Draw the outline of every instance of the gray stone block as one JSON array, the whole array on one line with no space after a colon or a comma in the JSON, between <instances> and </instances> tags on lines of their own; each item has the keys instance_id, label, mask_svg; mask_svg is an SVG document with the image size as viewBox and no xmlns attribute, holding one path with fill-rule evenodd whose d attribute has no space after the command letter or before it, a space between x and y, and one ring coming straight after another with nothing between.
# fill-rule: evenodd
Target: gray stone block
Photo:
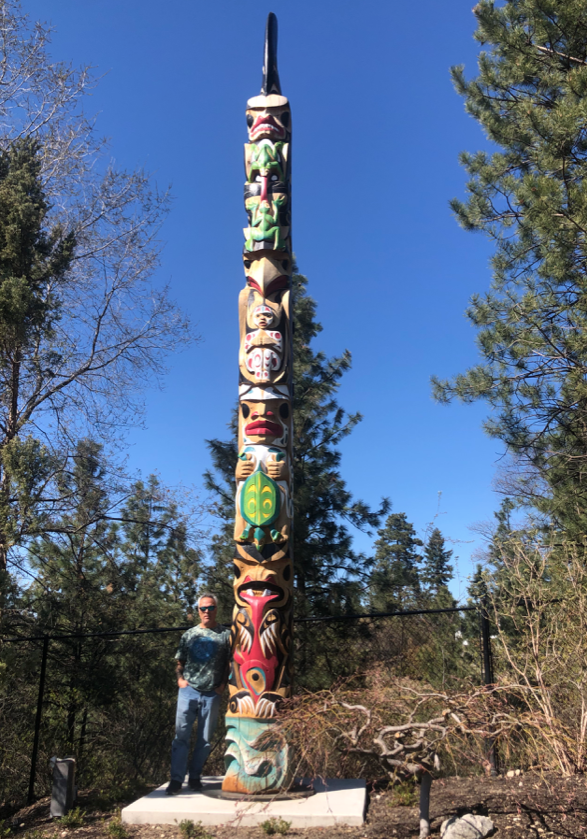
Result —
<instances>
[{"instance_id":1,"label":"gray stone block","mask_svg":"<svg viewBox=\"0 0 587 839\"><path fill-rule=\"evenodd\" d=\"M55 757L50 760L53 767L53 780L50 813L51 817L62 817L72 808L75 798L75 758L68 758L60 759Z\"/></svg>"}]
</instances>

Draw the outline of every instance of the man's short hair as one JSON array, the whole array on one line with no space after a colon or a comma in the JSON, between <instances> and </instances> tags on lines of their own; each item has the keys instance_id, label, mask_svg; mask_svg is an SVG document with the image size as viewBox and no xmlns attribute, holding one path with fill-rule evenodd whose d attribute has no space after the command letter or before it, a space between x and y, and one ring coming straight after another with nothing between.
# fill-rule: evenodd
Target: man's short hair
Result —
<instances>
[{"instance_id":1,"label":"man's short hair","mask_svg":"<svg viewBox=\"0 0 587 839\"><path fill-rule=\"evenodd\" d=\"M214 604L217 608L218 602L217 598L214 594L210 593L205 593L201 595L200 596L197 603L198 609L200 606L201 600L207 598L212 599L214 603Z\"/></svg>"}]
</instances>

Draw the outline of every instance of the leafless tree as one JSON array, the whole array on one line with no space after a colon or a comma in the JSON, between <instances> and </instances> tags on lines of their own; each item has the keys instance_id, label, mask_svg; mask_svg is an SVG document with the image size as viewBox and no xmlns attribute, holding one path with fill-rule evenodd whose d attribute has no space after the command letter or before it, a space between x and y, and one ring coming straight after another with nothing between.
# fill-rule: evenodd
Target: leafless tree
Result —
<instances>
[{"instance_id":1,"label":"leafless tree","mask_svg":"<svg viewBox=\"0 0 587 839\"><path fill-rule=\"evenodd\" d=\"M482 766L488 774L491 770L487 745L516 740L525 735L538 722L508 705L509 686L479 687L470 686L459 692L436 691L425 683L399 677L376 667L361 684L335 685L331 689L294 697L281 714L280 725L297 761L296 774L308 777L331 776L358 777L366 771L377 777L383 773L393 782L415 780L419 784L420 839L430 835L430 797L432 782L444 762Z\"/></svg>"},{"instance_id":2,"label":"leafless tree","mask_svg":"<svg viewBox=\"0 0 587 839\"><path fill-rule=\"evenodd\" d=\"M363 705L340 702L342 707L358 715L358 720L348 728L341 730L337 739L338 746L358 755L375 758L390 778L415 778L420 786L419 807L420 830L419 839L426 839L430 833L430 795L433 777L440 768L440 752L467 738L481 744L520 727L520 721L501 706L491 708L490 704L494 699L493 692L482 689L465 694L454 694L410 691L413 696L413 706L401 724L380 726L375 723L373 710ZM429 718L417 719L431 700L444 706L439 714ZM483 747L475 749L480 755ZM488 770L490 762L485 761Z\"/></svg>"},{"instance_id":3,"label":"leafless tree","mask_svg":"<svg viewBox=\"0 0 587 839\"><path fill-rule=\"evenodd\" d=\"M43 293L59 301L60 316L55 319L52 330L41 333L28 346L4 346L0 360L0 569L6 568L11 546L29 529L41 498L47 498L55 470L61 468L80 433L112 440L114 430L136 422L141 415L143 386L163 373L165 354L193 339L188 322L169 297L168 289L151 283L160 255L159 229L169 207L169 193L158 191L144 171L120 171L106 158L106 144L97 136L94 123L84 112L83 100L95 83L90 70L52 62L48 53L51 30L41 23L31 24L15 0L0 1L0 152L7 152L16 141L36 139L41 163L40 178L49 209L45 222L50 229L75 240L74 258L65 274L48 282ZM40 469L34 477L24 475L23 446ZM8 473L17 460L16 484Z\"/></svg>"}]
</instances>

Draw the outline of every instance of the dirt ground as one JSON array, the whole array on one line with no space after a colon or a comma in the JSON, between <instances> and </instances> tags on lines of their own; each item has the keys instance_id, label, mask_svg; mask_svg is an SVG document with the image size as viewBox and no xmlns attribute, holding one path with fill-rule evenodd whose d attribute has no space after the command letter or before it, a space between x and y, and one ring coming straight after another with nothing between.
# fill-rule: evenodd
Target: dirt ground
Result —
<instances>
[{"instance_id":1,"label":"dirt ground","mask_svg":"<svg viewBox=\"0 0 587 839\"><path fill-rule=\"evenodd\" d=\"M453 815L461 815L470 812L489 816L494 823L497 836L509 839L544 839L548 837L563 837L567 839L583 839L587 834L587 777L565 779L552 774L544 775L525 774L515 778L447 778L433 782L431 801L432 835L439 835L441 822ZM6 820L0 837L6 837L6 828L10 828L9 839L125 839L116 830L117 807L125 806L130 801L121 801L107 811L96 808L96 794L80 793L77 804L85 812L83 826L69 828L49 818L49 799L43 799ZM319 837L326 839L410 839L418 835L418 812L416 807L398 803L398 798L409 799L409 794L402 796L390 789L373 787L370 791L366 823L361 827L343 827L300 829L289 829L287 837ZM182 839L178 826L127 826L129 839ZM261 828L208 827L206 832L217 839L227 839L236 835L239 839L261 839L266 835Z\"/></svg>"}]
</instances>

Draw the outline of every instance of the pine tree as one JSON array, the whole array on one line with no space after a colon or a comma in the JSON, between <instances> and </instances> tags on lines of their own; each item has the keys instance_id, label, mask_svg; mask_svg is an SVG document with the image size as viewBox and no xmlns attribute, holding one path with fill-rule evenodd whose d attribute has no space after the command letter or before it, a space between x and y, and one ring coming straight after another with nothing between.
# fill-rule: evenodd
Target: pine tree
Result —
<instances>
[{"instance_id":1,"label":"pine tree","mask_svg":"<svg viewBox=\"0 0 587 839\"><path fill-rule=\"evenodd\" d=\"M504 563L504 556L511 556L511 540L522 534L513 530L511 515L516 506L511 498L506 497L502 501L499 508L494 514L496 523L490 538L486 553L486 561L482 566L479 562L467 588L469 606L474 605L480 610L485 609L492 624L494 621L493 604L498 602L503 596L508 597L508 572ZM464 625L467 636L472 638L479 634L479 612L465 613ZM501 618L500 623L501 629L505 632L511 632L511 621Z\"/></svg>"},{"instance_id":2,"label":"pine tree","mask_svg":"<svg viewBox=\"0 0 587 839\"><path fill-rule=\"evenodd\" d=\"M138 480L132 487L130 496L120 510L119 552L118 581L113 583L135 598L138 624L145 624L144 615L148 615L150 624L158 623L162 625L185 620L185 615L194 613L200 579L200 552L192 544L199 539L200 533L190 533L190 521L170 492L155 475L150 475L146 481ZM157 615L158 606L163 610Z\"/></svg>"},{"instance_id":3,"label":"pine tree","mask_svg":"<svg viewBox=\"0 0 587 839\"><path fill-rule=\"evenodd\" d=\"M424 544L417 536L413 525L407 521L406 513L392 513L378 532L378 538L375 544L375 552L369 586L371 610L384 612L412 608L417 604L421 591L419 568L421 557L417 550Z\"/></svg>"},{"instance_id":4,"label":"pine tree","mask_svg":"<svg viewBox=\"0 0 587 839\"><path fill-rule=\"evenodd\" d=\"M451 608L455 602L448 588L448 584L453 577L453 569L449 561L454 551L446 549L444 537L438 528L434 528L430 534L425 546L421 573L420 578L423 585L426 589L426 594L438 608Z\"/></svg>"},{"instance_id":5,"label":"pine tree","mask_svg":"<svg viewBox=\"0 0 587 839\"><path fill-rule=\"evenodd\" d=\"M193 609L199 574L198 534L191 531L189 516L154 475L128 488L108 461L100 444L84 439L77 445L71 468L59 473L60 498L67 498L69 512L59 515L29 547L29 567L35 578L21 594L20 609L34 617L33 634L63 635L113 632L128 629L185 625ZM171 635L57 638L51 641L47 688L50 708L44 718L46 738L50 737L55 749L74 753L78 759L91 753L91 759L81 761L86 782L117 765L123 775L153 759L152 749L161 749L171 714L172 659L178 633Z\"/></svg>"},{"instance_id":6,"label":"pine tree","mask_svg":"<svg viewBox=\"0 0 587 839\"><path fill-rule=\"evenodd\" d=\"M463 228L486 233L495 244L491 292L474 296L467 315L477 328L482 363L451 381L434 381L438 399L487 400L495 413L485 426L490 435L502 440L524 470L534 471L544 479L546 491L540 493L540 481L534 483L532 502L572 539L583 540L587 527L587 387L584 380L587 363L587 215L585 109L587 90L587 1L578 0L509 0L499 5L483 0L474 9L478 25L475 37L482 46L477 77L468 81L461 66L452 70L457 91L464 97L467 110L480 124L497 150L461 154L461 161L469 175L467 202L453 201L452 206Z\"/></svg>"},{"instance_id":7,"label":"pine tree","mask_svg":"<svg viewBox=\"0 0 587 839\"><path fill-rule=\"evenodd\" d=\"M233 582L235 491L234 471L236 466L238 453L237 442L237 410L235 409L228 425L229 441L221 441L216 439L207 441L212 457L213 471L207 470L204 475L205 487L217 497L211 506L211 511L218 523L216 532L212 536L210 546L210 560L204 570L205 587L218 598L218 617L227 624L230 623L234 603Z\"/></svg>"},{"instance_id":8,"label":"pine tree","mask_svg":"<svg viewBox=\"0 0 587 839\"><path fill-rule=\"evenodd\" d=\"M316 318L316 303L306 292L307 279L297 273L293 278L293 421L294 549L296 581L296 608L299 614L339 614L360 608L361 583L366 577L367 558L353 550L349 524L367 533L376 528L388 508L388 502L383 500L379 510L373 511L363 502L353 498L340 474L341 455L336 447L350 434L363 417L358 413L348 414L338 404L336 396L340 380L351 364L351 355L347 350L339 357L329 358L311 348L311 342L322 329ZM232 603L232 533L234 510L234 470L236 462L236 418L229 425L231 439L227 442L216 440L208 441L215 471L205 473L207 487L216 494L215 511L221 523L221 529L212 542L212 560L208 574L215 591L228 603Z\"/></svg>"},{"instance_id":9,"label":"pine tree","mask_svg":"<svg viewBox=\"0 0 587 839\"><path fill-rule=\"evenodd\" d=\"M501 567L503 553L507 548L507 544L514 534L514 530L511 518L512 513L515 508L515 503L512 498L507 497L502 499L499 509L494 513L494 517L497 523L493 532L488 549L488 562L496 568Z\"/></svg>"},{"instance_id":10,"label":"pine tree","mask_svg":"<svg viewBox=\"0 0 587 839\"><path fill-rule=\"evenodd\" d=\"M363 502L353 498L340 474L341 455L336 446L353 431L362 418L359 412L349 414L339 406L336 397L340 379L351 367L351 353L347 350L339 357L327 358L324 353L311 350L311 341L323 328L316 320L316 303L306 292L307 279L298 274L294 279L294 330L293 334L294 388L293 414L294 428L294 548L298 609L315 614L357 611L361 586L352 583L366 578L366 558L352 549L352 536L347 524L367 533L375 529L388 509L388 503L384 498L378 511L373 511Z\"/></svg>"},{"instance_id":11,"label":"pine tree","mask_svg":"<svg viewBox=\"0 0 587 839\"><path fill-rule=\"evenodd\" d=\"M92 441L83 441L78 444L71 471L62 471L59 482L60 495L69 497L70 512L53 523L51 536L47 533L31 543L29 564L35 575L35 582L24 594L24 603L36 616L35 631L50 634L85 633L91 631L111 631L124 624L125 612L121 604L110 597L108 582L110 578L110 565L116 553L116 528L106 517L110 499L107 484L107 473L100 446ZM114 683L112 668L108 666L106 650L93 648L91 666L81 637L52 642L52 676L59 688L55 691L54 706L62 711L66 719L65 746L70 751L74 750L79 716L100 693L102 701L111 701ZM96 669L101 676L96 680Z\"/></svg>"},{"instance_id":12,"label":"pine tree","mask_svg":"<svg viewBox=\"0 0 587 839\"><path fill-rule=\"evenodd\" d=\"M54 468L54 464L40 443L29 437L22 440L21 433L31 415L19 409L22 393L38 387L45 370L60 362L55 347L48 349L61 308L61 302L56 291L72 260L75 244L73 234L64 235L59 225L46 229L46 219L49 209L40 180L41 160L39 144L30 138L16 141L7 151L0 151L0 369L5 387L1 402L4 419L0 436L0 572L6 568L8 551L35 517L35 498Z\"/></svg>"}]
</instances>

